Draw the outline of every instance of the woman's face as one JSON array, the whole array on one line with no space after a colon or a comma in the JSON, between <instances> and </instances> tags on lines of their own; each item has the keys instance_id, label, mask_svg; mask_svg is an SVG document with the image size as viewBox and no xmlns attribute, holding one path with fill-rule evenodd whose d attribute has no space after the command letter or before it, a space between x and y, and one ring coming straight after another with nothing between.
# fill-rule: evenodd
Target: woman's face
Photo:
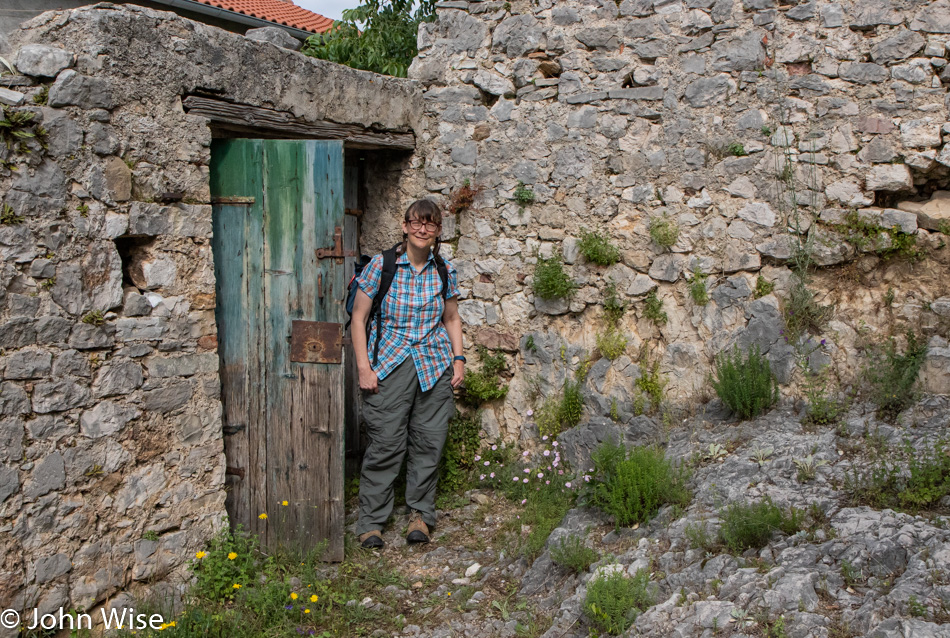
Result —
<instances>
[{"instance_id":1,"label":"woman's face","mask_svg":"<svg viewBox=\"0 0 950 638\"><path fill-rule=\"evenodd\" d=\"M441 232L441 227L433 222L424 222L420 221L413 216L409 221L403 223L403 231L408 237L408 242L419 249L430 249L434 246L436 239Z\"/></svg>"}]
</instances>

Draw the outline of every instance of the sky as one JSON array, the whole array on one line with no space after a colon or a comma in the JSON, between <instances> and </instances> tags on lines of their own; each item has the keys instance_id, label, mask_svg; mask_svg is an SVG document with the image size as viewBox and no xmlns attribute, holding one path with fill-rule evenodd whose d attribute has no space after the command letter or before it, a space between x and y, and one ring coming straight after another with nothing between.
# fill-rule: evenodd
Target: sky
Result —
<instances>
[{"instance_id":1,"label":"sky","mask_svg":"<svg viewBox=\"0 0 950 638\"><path fill-rule=\"evenodd\" d=\"M354 8L360 4L360 0L294 0L294 4L324 16L336 20L340 20L343 9Z\"/></svg>"}]
</instances>

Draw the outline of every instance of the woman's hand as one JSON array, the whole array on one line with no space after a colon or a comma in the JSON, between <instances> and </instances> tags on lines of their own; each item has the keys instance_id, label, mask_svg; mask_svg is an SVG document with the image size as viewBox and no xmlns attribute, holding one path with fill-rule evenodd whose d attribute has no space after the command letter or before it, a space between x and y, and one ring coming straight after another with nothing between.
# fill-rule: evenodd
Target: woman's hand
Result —
<instances>
[{"instance_id":1,"label":"woman's hand","mask_svg":"<svg viewBox=\"0 0 950 638\"><path fill-rule=\"evenodd\" d=\"M453 367L453 376L451 382L452 387L456 389L460 387L463 381L464 377L464 362L460 360L455 360Z\"/></svg>"},{"instance_id":2,"label":"woman's hand","mask_svg":"<svg viewBox=\"0 0 950 638\"><path fill-rule=\"evenodd\" d=\"M376 394L378 391L378 378L376 373L370 368L359 368L359 383L361 390Z\"/></svg>"}]
</instances>

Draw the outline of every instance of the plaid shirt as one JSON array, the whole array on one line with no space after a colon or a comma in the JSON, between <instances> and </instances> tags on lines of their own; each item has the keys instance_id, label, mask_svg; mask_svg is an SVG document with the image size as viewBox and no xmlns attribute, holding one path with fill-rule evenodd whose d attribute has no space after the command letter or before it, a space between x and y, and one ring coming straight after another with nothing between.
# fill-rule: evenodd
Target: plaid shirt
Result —
<instances>
[{"instance_id":1,"label":"plaid shirt","mask_svg":"<svg viewBox=\"0 0 950 638\"><path fill-rule=\"evenodd\" d=\"M374 370L381 381L410 355L414 361L422 392L431 389L440 377L452 364L453 353L448 333L442 322L444 307L442 284L432 252L421 273L415 273L405 253L396 259L396 272L390 288L381 305L381 318L382 338L379 344L379 358ZM377 254L356 279L358 285L371 299L375 297L381 278L383 261L382 254ZM448 291L446 298L459 296L457 273L449 261L445 261L448 274ZM367 347L371 365L376 337L376 320L370 320L371 326Z\"/></svg>"}]
</instances>

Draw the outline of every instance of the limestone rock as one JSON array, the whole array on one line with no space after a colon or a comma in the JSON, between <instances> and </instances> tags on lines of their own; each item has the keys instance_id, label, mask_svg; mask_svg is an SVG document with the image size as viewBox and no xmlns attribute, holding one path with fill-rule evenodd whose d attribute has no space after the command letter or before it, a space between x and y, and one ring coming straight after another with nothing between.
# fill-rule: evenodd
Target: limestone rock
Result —
<instances>
[{"instance_id":1,"label":"limestone rock","mask_svg":"<svg viewBox=\"0 0 950 638\"><path fill-rule=\"evenodd\" d=\"M901 142L905 147L914 148L930 148L939 146L941 143L941 136L939 123L933 121L929 118L921 120L908 120L901 123L900 128Z\"/></svg>"},{"instance_id":2,"label":"limestone rock","mask_svg":"<svg viewBox=\"0 0 950 638\"><path fill-rule=\"evenodd\" d=\"M514 95L515 91L515 87L511 81L495 73L483 70L476 73L473 80L475 85L490 94L498 96L509 95Z\"/></svg>"},{"instance_id":3,"label":"limestone rock","mask_svg":"<svg viewBox=\"0 0 950 638\"><path fill-rule=\"evenodd\" d=\"M936 1L927 3L918 11L909 25L910 29L930 33L950 33L950 1L946 0L938 0Z\"/></svg>"},{"instance_id":4,"label":"limestone rock","mask_svg":"<svg viewBox=\"0 0 950 638\"><path fill-rule=\"evenodd\" d=\"M883 25L897 26L903 23L903 17L894 5L891 0L860 0L854 4L850 25L851 29L862 30L868 29Z\"/></svg>"},{"instance_id":5,"label":"limestone rock","mask_svg":"<svg viewBox=\"0 0 950 638\"><path fill-rule=\"evenodd\" d=\"M776 221L776 216L769 204L762 202L753 202L748 204L738 211L737 214L740 218L764 227L773 227Z\"/></svg>"},{"instance_id":6,"label":"limestone rock","mask_svg":"<svg viewBox=\"0 0 950 638\"><path fill-rule=\"evenodd\" d=\"M735 71L755 71L764 68L766 55L765 49L762 42L764 34L756 29L742 36L722 42L716 42L712 48L714 56L712 65L715 70L728 72Z\"/></svg>"},{"instance_id":7,"label":"limestone rock","mask_svg":"<svg viewBox=\"0 0 950 638\"><path fill-rule=\"evenodd\" d=\"M920 227L930 230L946 230L950 225L950 191L935 191L928 202L917 202L907 201L897 203L897 209L915 214L917 218L917 223Z\"/></svg>"},{"instance_id":8,"label":"limestone rock","mask_svg":"<svg viewBox=\"0 0 950 638\"><path fill-rule=\"evenodd\" d=\"M55 490L62 489L65 484L65 469L63 457L59 452L53 452L38 463L24 486L23 493L26 498L34 499Z\"/></svg>"},{"instance_id":9,"label":"limestone rock","mask_svg":"<svg viewBox=\"0 0 950 638\"><path fill-rule=\"evenodd\" d=\"M74 61L73 54L63 49L51 46L39 44L29 44L22 47L18 52L15 63L17 70L26 75L48 78L56 77L62 71L72 66Z\"/></svg>"},{"instance_id":10,"label":"limestone rock","mask_svg":"<svg viewBox=\"0 0 950 638\"><path fill-rule=\"evenodd\" d=\"M111 83L107 79L82 75L71 69L67 69L59 74L49 90L48 103L50 107L77 106L87 109L101 108L110 109L115 105Z\"/></svg>"},{"instance_id":11,"label":"limestone rock","mask_svg":"<svg viewBox=\"0 0 950 638\"><path fill-rule=\"evenodd\" d=\"M913 188L913 179L909 169L906 165L899 164L895 165L880 165L872 167L866 178L866 189L870 191L896 191L909 190Z\"/></svg>"},{"instance_id":12,"label":"limestone rock","mask_svg":"<svg viewBox=\"0 0 950 638\"><path fill-rule=\"evenodd\" d=\"M90 438L98 438L114 434L123 430L128 422L139 417L141 413L136 408L111 401L101 401L90 410L84 411L80 419L80 427L83 435Z\"/></svg>"},{"instance_id":13,"label":"limestone rock","mask_svg":"<svg viewBox=\"0 0 950 638\"><path fill-rule=\"evenodd\" d=\"M880 64L886 64L911 57L921 50L926 45L926 39L918 33L905 29L901 29L895 34L871 47L871 57L874 62Z\"/></svg>"},{"instance_id":14,"label":"limestone rock","mask_svg":"<svg viewBox=\"0 0 950 638\"><path fill-rule=\"evenodd\" d=\"M269 43L282 48L297 51L301 48L302 42L291 35L285 30L279 27L273 26L248 29L244 34L246 38L257 41Z\"/></svg>"},{"instance_id":15,"label":"limestone rock","mask_svg":"<svg viewBox=\"0 0 950 638\"><path fill-rule=\"evenodd\" d=\"M736 83L728 76L722 75L709 78L702 78L691 83L687 86L684 97L689 105L695 108L707 107L719 103L736 90Z\"/></svg>"}]
</instances>

